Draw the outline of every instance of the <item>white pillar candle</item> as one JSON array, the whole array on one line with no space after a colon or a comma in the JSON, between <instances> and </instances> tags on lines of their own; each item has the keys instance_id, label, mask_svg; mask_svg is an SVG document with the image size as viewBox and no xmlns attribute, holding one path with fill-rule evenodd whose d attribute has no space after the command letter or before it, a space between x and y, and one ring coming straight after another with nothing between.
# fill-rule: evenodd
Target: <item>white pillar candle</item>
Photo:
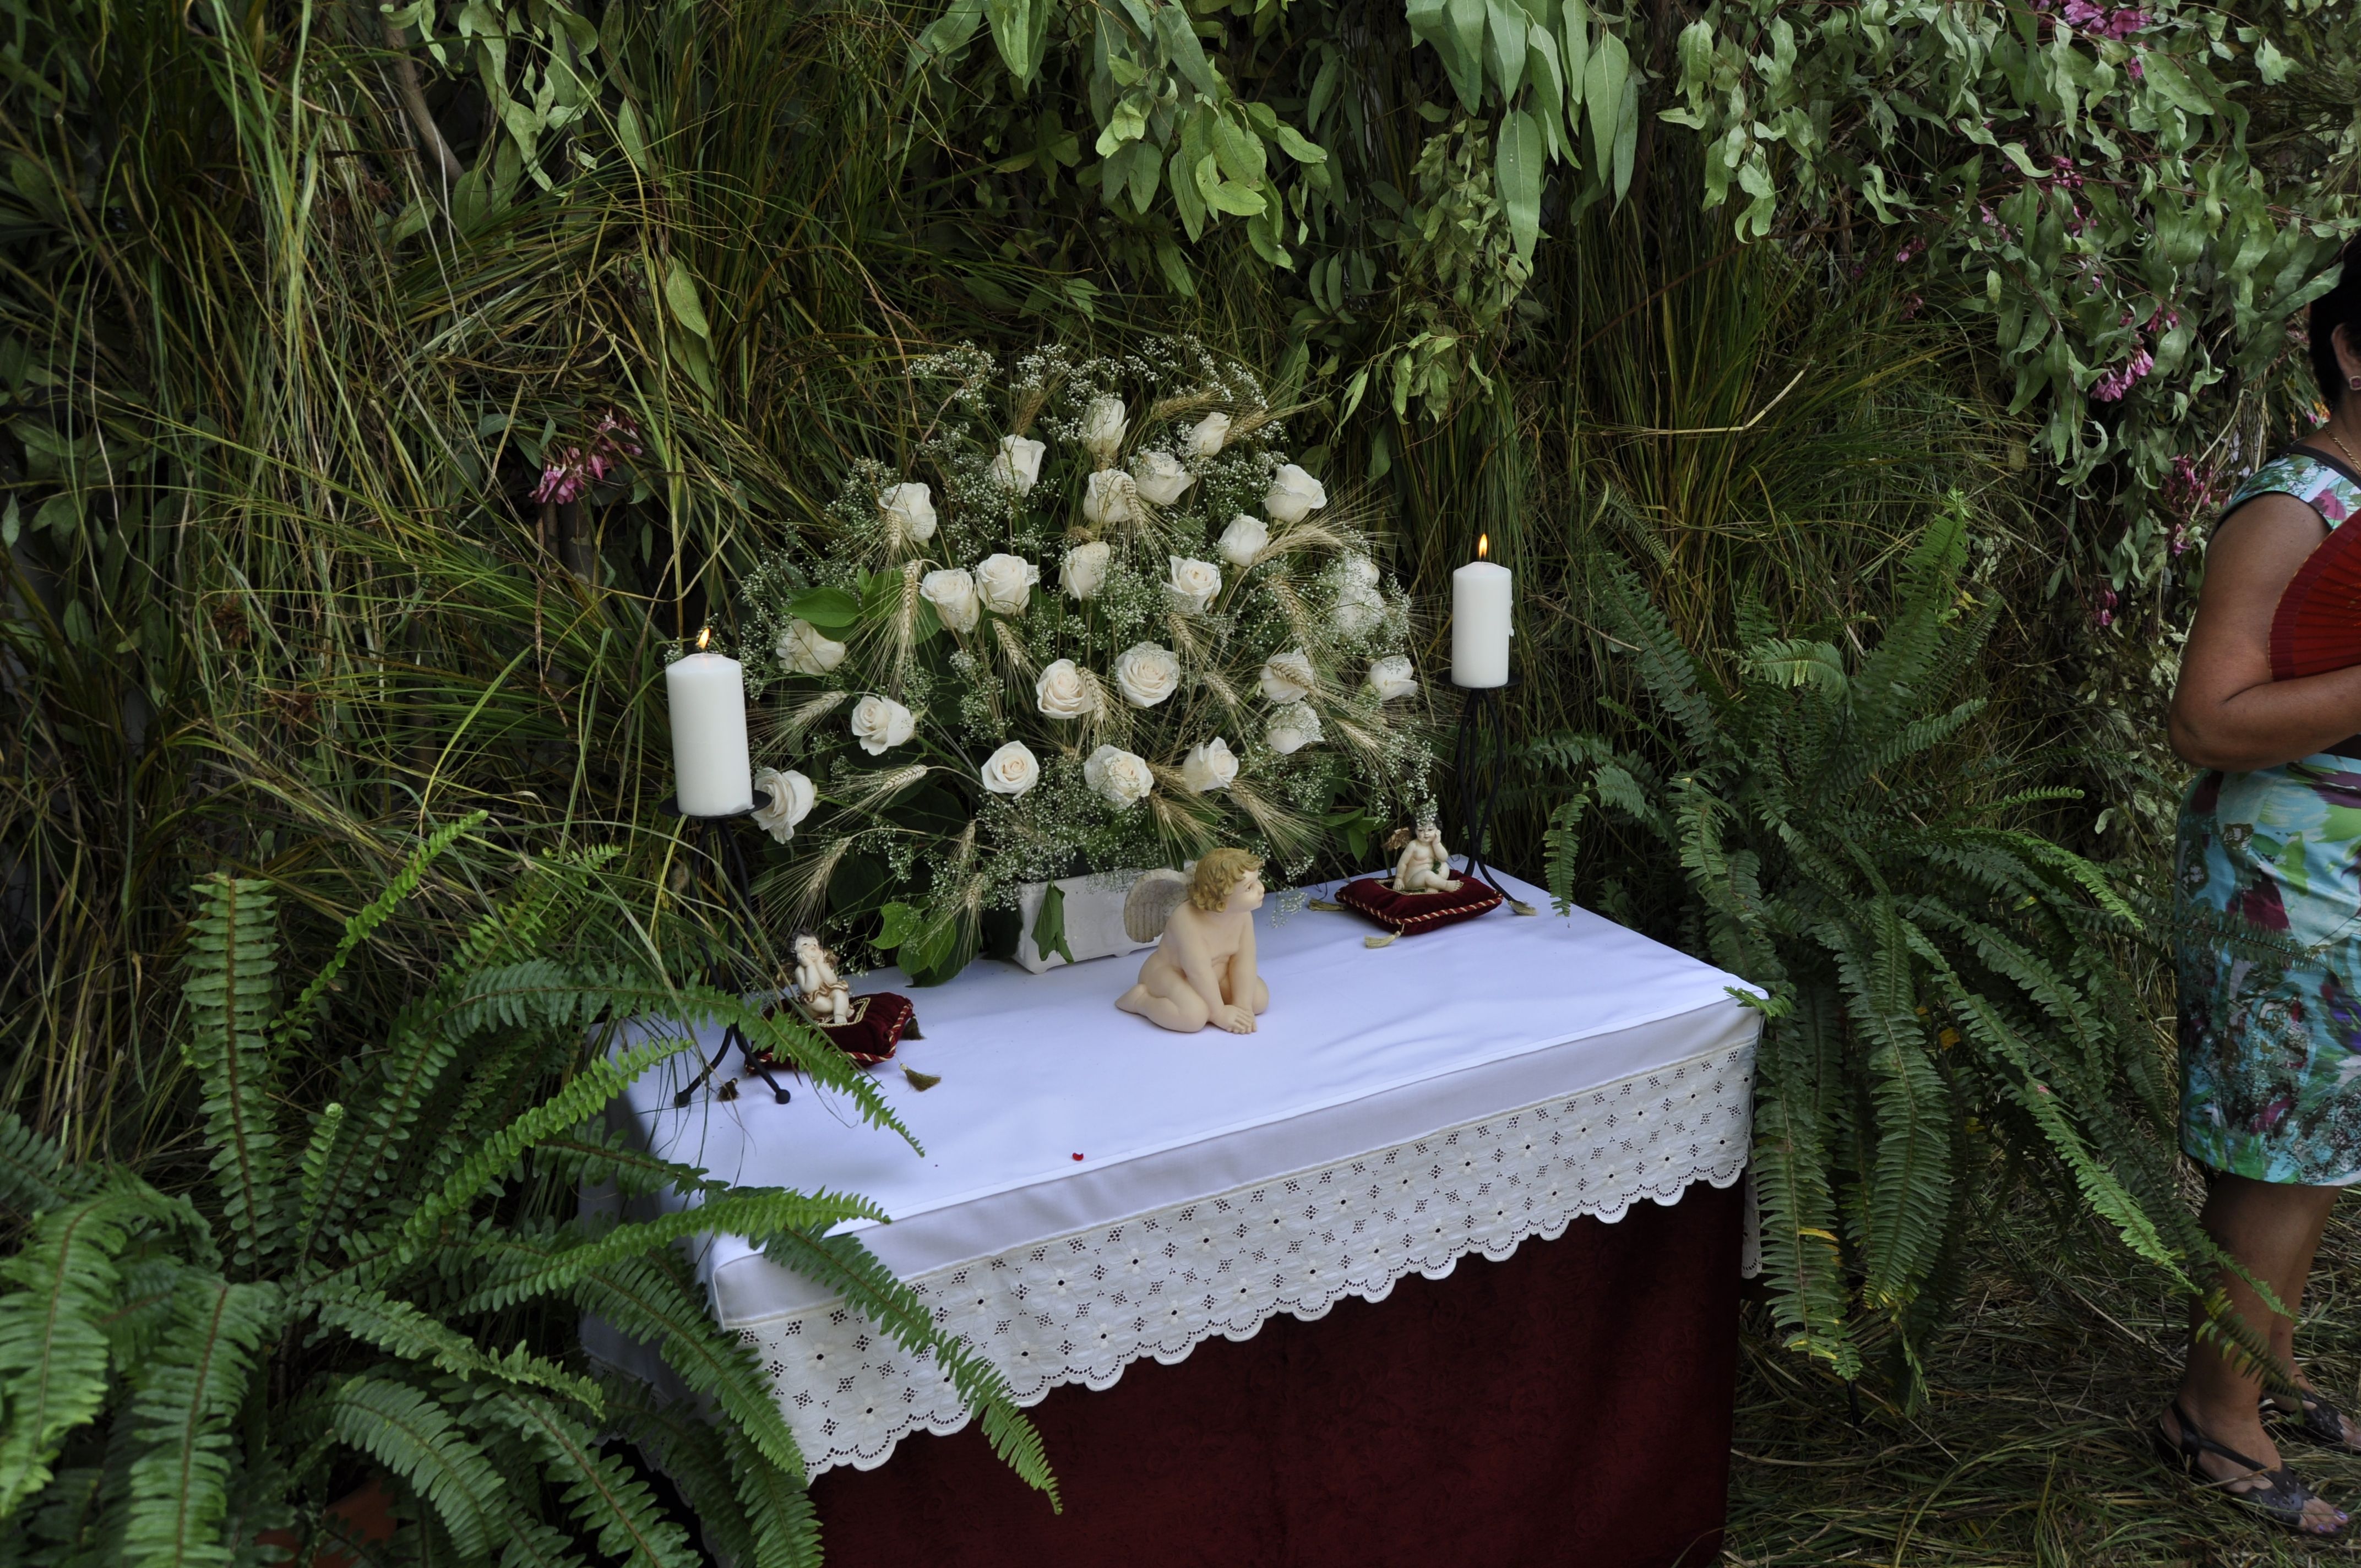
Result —
<instances>
[{"instance_id":1,"label":"white pillar candle","mask_svg":"<svg viewBox=\"0 0 2361 1568\"><path fill-rule=\"evenodd\" d=\"M1488 540L1479 539L1478 559L1455 570L1454 576L1452 682L1462 688L1489 688L1506 685L1509 676L1509 654L1512 623L1511 573L1505 567L1483 558Z\"/></svg>"},{"instance_id":2,"label":"white pillar candle","mask_svg":"<svg viewBox=\"0 0 2361 1568\"><path fill-rule=\"evenodd\" d=\"M701 651L677 660L667 668L667 681L679 809L688 817L722 817L749 809L752 804L752 785L741 664L719 653Z\"/></svg>"}]
</instances>

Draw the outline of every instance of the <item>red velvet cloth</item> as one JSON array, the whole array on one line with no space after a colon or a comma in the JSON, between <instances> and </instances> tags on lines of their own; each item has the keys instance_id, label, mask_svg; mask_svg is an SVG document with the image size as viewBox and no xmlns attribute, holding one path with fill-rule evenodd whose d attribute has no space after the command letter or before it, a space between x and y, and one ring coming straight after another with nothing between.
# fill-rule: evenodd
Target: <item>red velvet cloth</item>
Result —
<instances>
[{"instance_id":1,"label":"red velvet cloth","mask_svg":"<svg viewBox=\"0 0 2361 1568\"><path fill-rule=\"evenodd\" d=\"M974 1424L950 1437L910 1436L877 1471L831 1470L812 1485L830 1568L1436 1568L1465 1563L1488 1568L1699 1568L1719 1562L1737 1358L1740 1195L1697 1183L1669 1209L1642 1201L1617 1224L1577 1219L1557 1241L1527 1243L1502 1263L1469 1256L1442 1281L1411 1276L1380 1303L1348 1299L1315 1322L1280 1315L1247 1342L1209 1341L1177 1365L1136 1362L1109 1390L1060 1387L1029 1413L1044 1435L1066 1508L1060 1516L998 1464Z\"/></svg>"},{"instance_id":2,"label":"red velvet cloth","mask_svg":"<svg viewBox=\"0 0 2361 1568\"><path fill-rule=\"evenodd\" d=\"M855 1062L864 1066L877 1065L892 1058L905 1035L917 1038L914 1003L897 993L880 992L852 997L848 1023L841 1025L816 1024L815 1027ZM756 1052L756 1065L778 1070L793 1066L779 1060L767 1052Z\"/></svg>"},{"instance_id":3,"label":"red velvet cloth","mask_svg":"<svg viewBox=\"0 0 2361 1568\"><path fill-rule=\"evenodd\" d=\"M1457 891L1400 894L1377 878L1364 878L1347 883L1336 893L1336 902L1388 928L1405 935L1413 935L1473 919L1497 907L1504 901L1500 894L1475 877L1462 877Z\"/></svg>"}]
</instances>

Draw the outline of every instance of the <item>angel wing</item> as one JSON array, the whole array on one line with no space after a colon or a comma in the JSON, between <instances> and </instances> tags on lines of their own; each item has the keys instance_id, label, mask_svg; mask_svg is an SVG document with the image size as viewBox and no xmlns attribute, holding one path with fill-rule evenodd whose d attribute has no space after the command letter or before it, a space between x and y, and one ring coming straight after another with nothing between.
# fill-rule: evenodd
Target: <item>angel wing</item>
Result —
<instances>
[{"instance_id":1,"label":"angel wing","mask_svg":"<svg viewBox=\"0 0 2361 1568\"><path fill-rule=\"evenodd\" d=\"M1124 907L1124 922L1126 934L1136 942L1146 943L1159 941L1171 915L1188 894L1189 880L1183 873L1166 868L1145 872L1128 892Z\"/></svg>"}]
</instances>

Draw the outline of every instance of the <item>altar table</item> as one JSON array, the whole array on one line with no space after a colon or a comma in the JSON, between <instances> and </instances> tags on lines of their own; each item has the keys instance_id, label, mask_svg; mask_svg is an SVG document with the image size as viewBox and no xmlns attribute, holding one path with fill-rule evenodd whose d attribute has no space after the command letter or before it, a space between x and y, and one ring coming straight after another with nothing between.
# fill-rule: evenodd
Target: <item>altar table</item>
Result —
<instances>
[{"instance_id":1,"label":"altar table","mask_svg":"<svg viewBox=\"0 0 2361 1568\"><path fill-rule=\"evenodd\" d=\"M861 1238L1006 1378L1043 1427L1069 1507L1062 1517L994 1465L944 1374L737 1237L708 1237L697 1260L717 1319L756 1347L814 1473L831 1563L944 1563L1274 1564L1576 1561L1614 1568L1712 1560L1721 1511L1734 1357L1740 1218L1757 1014L1735 997L1741 981L1583 910L1555 916L1540 890L1508 882L1541 916L1492 915L1372 950L1358 918L1273 902L1257 916L1258 958L1273 1000L1256 1034L1173 1036L1113 1008L1137 957L1030 973L986 960L940 989L914 990L888 970L855 985L912 994L924 1034L873 1076L923 1155L799 1080L787 1106L752 1079L736 1100L671 1103L698 1063L683 1054L631 1087L629 1117L650 1147L736 1182L865 1193L893 1217ZM1459 1558L1444 1541L1510 1551ZM942 1080L920 1092L902 1067Z\"/></svg>"}]
</instances>

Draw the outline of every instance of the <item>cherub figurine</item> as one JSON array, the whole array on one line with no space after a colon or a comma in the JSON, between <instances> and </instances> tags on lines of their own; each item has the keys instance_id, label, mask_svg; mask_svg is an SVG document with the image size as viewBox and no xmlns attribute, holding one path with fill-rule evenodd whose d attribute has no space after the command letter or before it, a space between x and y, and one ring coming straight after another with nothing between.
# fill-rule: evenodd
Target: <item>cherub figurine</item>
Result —
<instances>
[{"instance_id":1,"label":"cherub figurine","mask_svg":"<svg viewBox=\"0 0 2361 1568\"><path fill-rule=\"evenodd\" d=\"M1455 893L1463 886L1462 881L1452 876L1448 852L1441 839L1438 824L1431 817L1420 821L1415 832L1398 832L1387 846L1400 850L1392 875L1392 890L1398 894Z\"/></svg>"},{"instance_id":2,"label":"cherub figurine","mask_svg":"<svg viewBox=\"0 0 2361 1568\"><path fill-rule=\"evenodd\" d=\"M820 943L817 936L807 932L797 936L794 942L795 979L805 1010L816 1023L825 1025L844 1025L850 1021L850 988L838 972L834 954Z\"/></svg>"},{"instance_id":3,"label":"cherub figurine","mask_svg":"<svg viewBox=\"0 0 2361 1568\"><path fill-rule=\"evenodd\" d=\"M1253 913L1263 903L1262 861L1242 849L1218 849L1199 860L1186 886L1186 894L1165 919L1158 948L1144 963L1137 982L1119 998L1115 1005L1171 1031L1194 1034L1209 1023L1235 1035L1257 1031L1256 1015L1268 1010L1268 989L1257 971Z\"/></svg>"}]
</instances>

